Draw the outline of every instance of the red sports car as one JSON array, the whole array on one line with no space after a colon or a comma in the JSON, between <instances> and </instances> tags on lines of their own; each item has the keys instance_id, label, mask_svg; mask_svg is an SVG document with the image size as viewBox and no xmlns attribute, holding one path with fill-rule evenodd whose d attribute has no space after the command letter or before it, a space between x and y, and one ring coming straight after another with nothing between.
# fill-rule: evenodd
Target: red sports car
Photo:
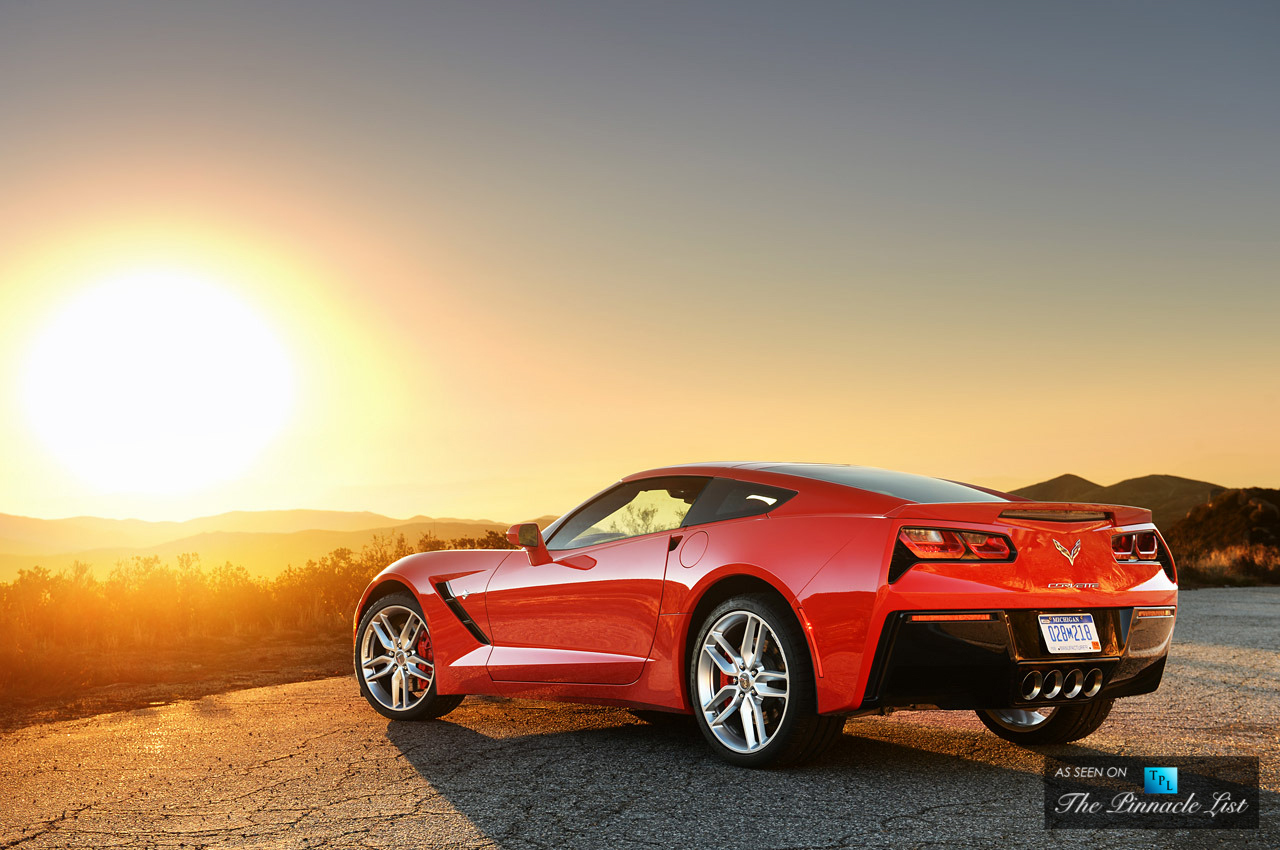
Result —
<instances>
[{"instance_id":1,"label":"red sports car","mask_svg":"<svg viewBox=\"0 0 1280 850\"><path fill-rule=\"evenodd\" d=\"M972 485L867 467L792 463L708 463L651 470L626 477L540 531L532 522L511 527L507 537L521 550L463 550L410 555L386 568L367 588L355 616L354 660L361 691L375 709L393 720L441 717L470 693L624 705L651 719L660 711L692 715L712 749L726 761L754 767L812 757L840 734L845 717L907 708L972 709L997 736L1024 744L1060 743L1085 737L1101 726L1115 698L1152 692L1161 679L1176 615L1177 584L1173 559L1146 509L1098 504L1039 503Z\"/></svg>"}]
</instances>

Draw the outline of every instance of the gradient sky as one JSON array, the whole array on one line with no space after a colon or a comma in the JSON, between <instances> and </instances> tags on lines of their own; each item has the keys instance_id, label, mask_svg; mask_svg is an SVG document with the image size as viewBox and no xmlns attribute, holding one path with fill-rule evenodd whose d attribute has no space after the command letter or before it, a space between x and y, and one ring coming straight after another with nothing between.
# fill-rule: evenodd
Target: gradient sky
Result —
<instances>
[{"instance_id":1,"label":"gradient sky","mask_svg":"<svg viewBox=\"0 0 1280 850\"><path fill-rule=\"evenodd\" d=\"M1159 471L1235 486L1280 486L1280 93L1280 7L1272 2L872 3L110 2L6 1L0 16L0 513L181 518L233 509L317 507L512 519L559 511L637 468L706 459L822 460L876 465L1012 488L1070 471L1103 483ZM57 462L32 431L17 390L34 337L99 269L162 255L213 270L277 332L296 363L297 389L289 422L242 475L202 489L164 494L113 493Z\"/></svg>"}]
</instances>

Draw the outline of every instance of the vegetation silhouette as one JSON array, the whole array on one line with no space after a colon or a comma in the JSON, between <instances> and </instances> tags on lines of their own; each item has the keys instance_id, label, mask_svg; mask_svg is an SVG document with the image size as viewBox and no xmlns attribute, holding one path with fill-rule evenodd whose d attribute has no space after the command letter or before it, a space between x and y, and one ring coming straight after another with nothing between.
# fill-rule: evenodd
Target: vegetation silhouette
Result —
<instances>
[{"instance_id":1,"label":"vegetation silhouette","mask_svg":"<svg viewBox=\"0 0 1280 850\"><path fill-rule=\"evenodd\" d=\"M252 576L244 567L227 563L206 569L197 554L178 555L174 564L162 562L158 555L118 561L104 580L96 577L91 566L80 562L56 573L40 567L20 571L15 581L0 584L0 701L70 696L83 689L114 683L155 683L174 676L175 658L185 662L178 665L218 671L220 655L255 646L263 648L248 657L265 669L280 661L279 646L326 644L331 658L350 653L353 613L366 584L387 565L409 554L459 548L512 549L504 535L490 530L484 536L442 540L428 533L411 545L402 534L376 537L358 553L344 547L300 567L290 566L273 579Z\"/></svg>"}]
</instances>

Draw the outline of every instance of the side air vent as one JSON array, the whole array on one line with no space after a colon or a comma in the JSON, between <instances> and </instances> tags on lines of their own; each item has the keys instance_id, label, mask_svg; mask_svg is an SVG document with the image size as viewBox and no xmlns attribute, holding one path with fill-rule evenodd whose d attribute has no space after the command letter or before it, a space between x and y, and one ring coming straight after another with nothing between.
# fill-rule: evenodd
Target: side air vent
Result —
<instances>
[{"instance_id":1,"label":"side air vent","mask_svg":"<svg viewBox=\"0 0 1280 850\"><path fill-rule=\"evenodd\" d=\"M435 586L441 598L451 611L478 642L487 645L491 644L490 640L471 617L461 603L453 594L448 582L438 582Z\"/></svg>"}]
</instances>

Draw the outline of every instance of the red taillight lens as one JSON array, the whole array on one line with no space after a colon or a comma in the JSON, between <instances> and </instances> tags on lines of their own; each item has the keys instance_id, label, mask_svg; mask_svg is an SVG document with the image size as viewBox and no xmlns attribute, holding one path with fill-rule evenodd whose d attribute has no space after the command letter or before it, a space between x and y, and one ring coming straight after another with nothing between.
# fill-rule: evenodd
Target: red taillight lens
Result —
<instances>
[{"instance_id":1,"label":"red taillight lens","mask_svg":"<svg viewBox=\"0 0 1280 850\"><path fill-rule=\"evenodd\" d=\"M956 614L914 614L909 617L911 622L946 622L969 621L990 621L996 619L996 615L989 613L960 613Z\"/></svg>"},{"instance_id":2,"label":"red taillight lens","mask_svg":"<svg viewBox=\"0 0 1280 850\"><path fill-rule=\"evenodd\" d=\"M1112 537L1112 548L1114 557L1118 560L1128 560L1132 558L1135 544L1135 535L1131 534L1121 534Z\"/></svg>"},{"instance_id":3,"label":"red taillight lens","mask_svg":"<svg viewBox=\"0 0 1280 850\"><path fill-rule=\"evenodd\" d=\"M1009 557L1011 547L1006 539L998 535L989 535L984 533L962 532L961 537L968 546L971 552L981 559L1004 559Z\"/></svg>"},{"instance_id":4,"label":"red taillight lens","mask_svg":"<svg viewBox=\"0 0 1280 850\"><path fill-rule=\"evenodd\" d=\"M1013 553L1012 545L1006 537L996 534L927 528L902 528L898 539L919 559L950 560L1009 560Z\"/></svg>"},{"instance_id":5,"label":"red taillight lens","mask_svg":"<svg viewBox=\"0 0 1280 850\"><path fill-rule=\"evenodd\" d=\"M900 532L899 539L918 557L924 559L960 559L966 554L966 547L959 534L953 531L919 528L903 528Z\"/></svg>"},{"instance_id":6,"label":"red taillight lens","mask_svg":"<svg viewBox=\"0 0 1280 850\"><path fill-rule=\"evenodd\" d=\"M1140 559L1147 560L1155 560L1158 554L1159 548L1157 535L1153 532L1143 532L1135 535L1135 549Z\"/></svg>"}]
</instances>

